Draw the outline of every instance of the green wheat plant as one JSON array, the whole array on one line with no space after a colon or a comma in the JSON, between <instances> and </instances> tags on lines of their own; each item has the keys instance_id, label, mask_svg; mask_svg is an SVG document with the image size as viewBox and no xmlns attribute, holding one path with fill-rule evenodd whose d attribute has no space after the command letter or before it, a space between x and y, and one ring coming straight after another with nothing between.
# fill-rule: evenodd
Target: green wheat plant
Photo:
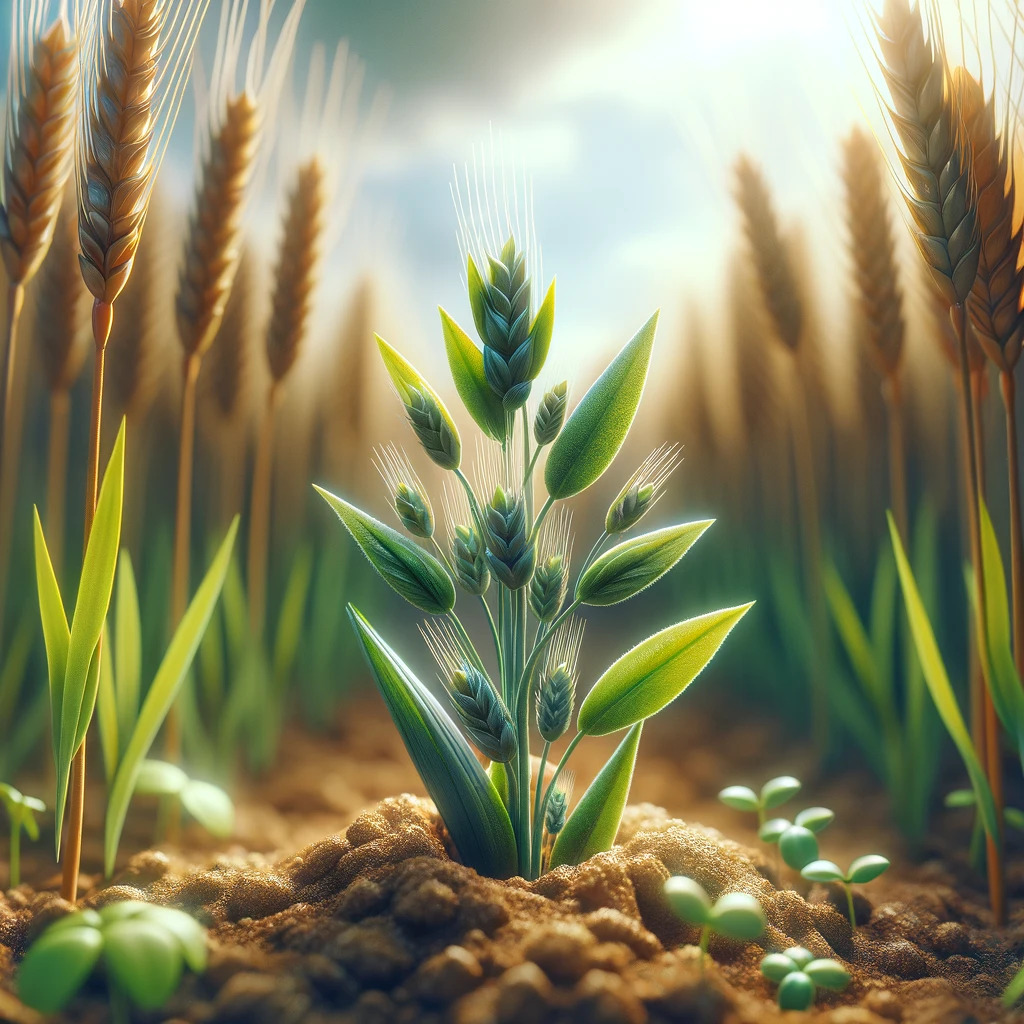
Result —
<instances>
[{"instance_id":1,"label":"green wheat plant","mask_svg":"<svg viewBox=\"0 0 1024 1024\"><path fill-rule=\"evenodd\" d=\"M33 842L39 839L39 826L35 816L46 811L46 804L37 798L26 795L7 783L0 783L0 800L6 811L10 825L9 866L9 888L16 888L20 883L20 855L21 833L24 832Z\"/></svg>"},{"instance_id":2,"label":"green wheat plant","mask_svg":"<svg viewBox=\"0 0 1024 1024\"><path fill-rule=\"evenodd\" d=\"M856 920L852 890L853 884L865 884L877 878L889 868L890 861L882 855L870 854L856 858L845 872L834 862L827 860L813 860L802 867L801 874L806 880L824 883L839 883L843 888L845 893L849 918L852 928L856 930Z\"/></svg>"},{"instance_id":3,"label":"green wheat plant","mask_svg":"<svg viewBox=\"0 0 1024 1024\"><path fill-rule=\"evenodd\" d=\"M770 953L761 960L761 971L764 977L778 985L777 1000L779 1008L783 1010L808 1011L813 1005L819 988L842 992L847 987L851 979L849 972L836 960L816 957L803 947L792 947L781 953Z\"/></svg>"},{"instance_id":4,"label":"green wheat plant","mask_svg":"<svg viewBox=\"0 0 1024 1024\"><path fill-rule=\"evenodd\" d=\"M764 783L759 793L744 785L732 785L719 792L718 800L727 806L740 811L757 814L759 830L767 824L767 812L783 805L799 793L802 783L793 776L780 776L771 779ZM775 842L775 839L762 838L765 842Z\"/></svg>"},{"instance_id":5,"label":"green wheat plant","mask_svg":"<svg viewBox=\"0 0 1024 1024\"><path fill-rule=\"evenodd\" d=\"M608 470L626 438L642 397L654 345L657 313L646 322L570 411L567 385L560 383L544 391L532 414L528 404L553 342L555 284L535 306L536 257L510 224L503 244L463 223L469 301L479 343L441 308L442 334L455 389L480 432L475 483L466 475L463 438L439 393L403 355L378 336L379 352L423 454L449 476L447 538L440 532L435 507L407 457L392 449L377 456L402 533L327 490L317 488L378 573L401 597L431 617L425 630L448 700L445 708L362 613L350 604L348 611L379 690L462 859L485 875L537 877L544 869L576 864L612 846L627 799L643 723L679 696L707 664L750 605L717 611L671 625L629 649L603 673L577 707L578 609L615 605L638 594L666 574L711 525L709 521L684 523L626 537L659 501L679 455L674 447L659 448L626 482L609 509L602 529L572 582L568 525L561 504L586 490ZM552 843L544 843L549 807L567 800L558 780L582 739L624 732L624 738L575 806L550 819L560 827ZM463 616L479 608L493 647L487 658L469 636ZM539 768L533 769L531 742L534 723L541 738ZM552 745L570 737L549 777ZM482 767L474 748L491 763Z\"/></svg>"}]
</instances>

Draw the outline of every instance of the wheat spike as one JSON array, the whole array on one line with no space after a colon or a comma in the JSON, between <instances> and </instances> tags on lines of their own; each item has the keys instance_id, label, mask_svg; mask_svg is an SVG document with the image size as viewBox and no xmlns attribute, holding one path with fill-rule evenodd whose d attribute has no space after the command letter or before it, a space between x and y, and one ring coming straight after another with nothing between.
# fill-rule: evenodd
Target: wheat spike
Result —
<instances>
[{"instance_id":1,"label":"wheat spike","mask_svg":"<svg viewBox=\"0 0 1024 1024\"><path fill-rule=\"evenodd\" d=\"M905 340L905 325L893 230L876 143L870 134L858 126L843 142L843 176L850 260L854 277L856 302L861 321L861 333L869 355L878 373L884 377L894 374L900 365Z\"/></svg>"},{"instance_id":2,"label":"wheat spike","mask_svg":"<svg viewBox=\"0 0 1024 1024\"><path fill-rule=\"evenodd\" d=\"M37 31L47 6L46 0L16 0L12 30L16 45L10 71L2 201L0 208L0 249L11 284L22 284L32 276L47 252L61 206L63 191L72 166L78 68L78 45L63 9L46 31Z\"/></svg>"}]
</instances>

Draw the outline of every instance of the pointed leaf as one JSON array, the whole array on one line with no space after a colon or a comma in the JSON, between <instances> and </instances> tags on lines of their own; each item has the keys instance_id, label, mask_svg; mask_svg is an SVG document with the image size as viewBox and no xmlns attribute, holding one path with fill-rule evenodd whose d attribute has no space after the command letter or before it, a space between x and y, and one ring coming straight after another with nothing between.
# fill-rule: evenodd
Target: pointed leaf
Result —
<instances>
[{"instance_id":1,"label":"pointed leaf","mask_svg":"<svg viewBox=\"0 0 1024 1024\"><path fill-rule=\"evenodd\" d=\"M597 854L610 849L614 842L629 793L643 722L634 725L588 788L556 838L549 867L554 868L564 864L577 865Z\"/></svg>"},{"instance_id":2,"label":"pointed leaf","mask_svg":"<svg viewBox=\"0 0 1024 1024\"><path fill-rule=\"evenodd\" d=\"M467 256L467 281L468 293L475 326L482 341L487 337L486 298L486 286L478 268L472 256Z\"/></svg>"},{"instance_id":3,"label":"pointed leaf","mask_svg":"<svg viewBox=\"0 0 1024 1024\"><path fill-rule=\"evenodd\" d=\"M549 495L557 500L571 497L593 484L610 466L628 433L641 399L647 375L658 317L656 312L621 351L579 402L550 448L545 468L545 482Z\"/></svg>"},{"instance_id":4,"label":"pointed leaf","mask_svg":"<svg viewBox=\"0 0 1024 1024\"><path fill-rule=\"evenodd\" d=\"M655 582L672 569L714 521L706 520L668 527L626 540L603 554L581 576L576 589L576 597L585 604L600 606L612 605L631 598Z\"/></svg>"},{"instance_id":5,"label":"pointed leaf","mask_svg":"<svg viewBox=\"0 0 1024 1024\"><path fill-rule=\"evenodd\" d=\"M216 837L223 838L230 836L234 828L234 805L227 793L222 789L210 783L198 780L189 780L181 792L180 797L183 807L205 830Z\"/></svg>"},{"instance_id":6,"label":"pointed leaf","mask_svg":"<svg viewBox=\"0 0 1024 1024\"><path fill-rule=\"evenodd\" d=\"M188 672L202 636L219 597L230 561L239 522L237 515L177 628L146 696L111 789L105 823L104 850L105 873L109 877L113 870L117 849L131 797L134 791L141 766Z\"/></svg>"},{"instance_id":7,"label":"pointed leaf","mask_svg":"<svg viewBox=\"0 0 1024 1024\"><path fill-rule=\"evenodd\" d=\"M453 583L444 566L435 558L405 536L335 495L315 485L315 489L333 509L375 569L394 590L413 605L430 614L445 614L453 608L456 596Z\"/></svg>"},{"instance_id":8,"label":"pointed leaf","mask_svg":"<svg viewBox=\"0 0 1024 1024\"><path fill-rule=\"evenodd\" d=\"M987 834L991 837L997 837L1000 831L992 793L984 771L976 756L972 741L944 666L927 613L925 609L891 512L888 519L891 538L912 635L925 680L937 710L964 763L977 798L981 819Z\"/></svg>"},{"instance_id":9,"label":"pointed leaf","mask_svg":"<svg viewBox=\"0 0 1024 1024\"><path fill-rule=\"evenodd\" d=\"M97 714L104 768L104 775L108 785L112 783L116 770L119 753L118 724L114 673L109 630L105 628L100 648L101 654L97 698Z\"/></svg>"},{"instance_id":10,"label":"pointed leaf","mask_svg":"<svg viewBox=\"0 0 1024 1024\"><path fill-rule=\"evenodd\" d=\"M517 867L516 843L507 810L490 779L461 733L438 702L351 603L347 611L361 643L374 678L413 762L464 862L488 877L507 878L514 874Z\"/></svg>"},{"instance_id":11,"label":"pointed leaf","mask_svg":"<svg viewBox=\"0 0 1024 1024\"><path fill-rule=\"evenodd\" d=\"M92 972L103 949L103 939L97 928L85 926L67 926L47 929L28 950L18 971L18 997L27 1005L44 1014L54 1013L66 1006L78 991ZM73 919L79 915L69 914L64 920Z\"/></svg>"},{"instance_id":12,"label":"pointed leaf","mask_svg":"<svg viewBox=\"0 0 1024 1024\"><path fill-rule=\"evenodd\" d=\"M116 675L117 716L121 743L126 743L133 727L138 712L141 677L142 644L141 639L141 620L136 582L132 563L129 553L126 549L121 551L118 562L114 617L114 664Z\"/></svg>"},{"instance_id":13,"label":"pointed leaf","mask_svg":"<svg viewBox=\"0 0 1024 1024\"><path fill-rule=\"evenodd\" d=\"M730 631L752 605L748 604L703 615L669 627L643 641L617 660L597 681L580 706L577 724L580 731L589 735L605 735L630 726L655 714L680 695L712 658Z\"/></svg>"},{"instance_id":14,"label":"pointed leaf","mask_svg":"<svg viewBox=\"0 0 1024 1024\"><path fill-rule=\"evenodd\" d=\"M61 712L70 632L59 588L47 548L37 508L34 508L34 536L37 589L48 668L51 715L51 741L54 760L56 765L60 744Z\"/></svg>"},{"instance_id":15,"label":"pointed leaf","mask_svg":"<svg viewBox=\"0 0 1024 1024\"><path fill-rule=\"evenodd\" d=\"M552 280L544 299L534 319L530 329L531 353L531 364L527 376L528 380L535 380L540 373L547 359L553 332L555 308L555 281Z\"/></svg>"},{"instance_id":16,"label":"pointed leaf","mask_svg":"<svg viewBox=\"0 0 1024 1024\"><path fill-rule=\"evenodd\" d=\"M492 439L501 442L505 439L506 419L502 399L491 387L484 374L483 355L466 333L443 308L439 307L448 362L457 391L467 410L480 428Z\"/></svg>"}]
</instances>

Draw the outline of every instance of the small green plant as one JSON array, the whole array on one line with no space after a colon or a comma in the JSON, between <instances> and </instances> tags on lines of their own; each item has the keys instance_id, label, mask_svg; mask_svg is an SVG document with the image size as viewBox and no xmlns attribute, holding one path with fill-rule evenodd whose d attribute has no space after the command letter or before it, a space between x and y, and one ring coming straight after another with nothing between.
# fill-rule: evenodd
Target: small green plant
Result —
<instances>
[{"instance_id":1,"label":"small green plant","mask_svg":"<svg viewBox=\"0 0 1024 1024\"><path fill-rule=\"evenodd\" d=\"M798 794L802 786L801 782L793 776L780 776L769 780L762 786L759 794L749 787L737 785L727 787L718 794L718 799L726 805L734 809L757 814L759 829L766 824L767 811L780 807ZM776 840L764 840L771 843Z\"/></svg>"},{"instance_id":2,"label":"small green plant","mask_svg":"<svg viewBox=\"0 0 1024 1024\"><path fill-rule=\"evenodd\" d=\"M802 876L811 881L826 883L841 883L845 891L849 918L852 927L856 930L856 922L852 890L853 884L865 884L877 878L889 868L890 861L882 855L870 854L855 859L845 873L834 862L827 860L814 860L801 869Z\"/></svg>"},{"instance_id":3,"label":"small green plant","mask_svg":"<svg viewBox=\"0 0 1024 1024\"><path fill-rule=\"evenodd\" d=\"M673 876L664 883L664 891L670 907L681 920L700 929L699 945L703 970L711 934L741 942L750 942L760 937L768 923L759 901L748 894L736 892L722 894L713 904L705 889L693 879L685 876Z\"/></svg>"},{"instance_id":4,"label":"small green plant","mask_svg":"<svg viewBox=\"0 0 1024 1024\"><path fill-rule=\"evenodd\" d=\"M825 829L835 818L834 812L824 807L812 807L799 812L792 822L783 818L769 819L759 830L759 837L763 842L776 844L784 862L793 870L798 871L819 857L817 834Z\"/></svg>"},{"instance_id":5,"label":"small green plant","mask_svg":"<svg viewBox=\"0 0 1024 1024\"><path fill-rule=\"evenodd\" d=\"M46 803L36 798L25 795L7 783L0 783L0 800L3 804L7 813L10 825L9 874L9 888L16 888L20 883L20 854L21 832L24 831L33 842L39 839L39 827L35 815L46 811Z\"/></svg>"},{"instance_id":6,"label":"small green plant","mask_svg":"<svg viewBox=\"0 0 1024 1024\"><path fill-rule=\"evenodd\" d=\"M339 497L317 487L379 575L406 601L433 617L426 632L453 714L449 714L356 607L348 609L379 690L462 859L485 875L537 877L543 869L547 812L567 762L582 739L625 731L625 738L561 825L551 848L550 866L574 865L612 846L627 798L643 723L678 697L701 672L751 605L728 608L671 625L626 652L604 672L576 710L576 729L548 781L544 776L552 744L569 734L576 705L575 614L581 606L605 607L629 600L668 573L712 523L682 523L623 540L656 504L679 457L676 448L660 447L630 476L606 514L604 526L571 585L568 530L560 511L545 523L554 506L583 492L607 471L627 436L643 393L654 343L657 314L648 319L570 412L564 383L548 389L531 418L526 405L546 361L554 327L554 284L536 308L533 287L534 255L519 246L511 220L504 245L464 223L469 301L480 345L441 309L441 329L456 390L482 434L476 486L464 474L462 436L436 389L395 349L378 336L379 352L422 451L449 477L447 548L438 539L432 503L408 459L391 450L380 458L391 505L408 537ZM456 610L457 587L482 612L493 642L493 658L483 658ZM536 722L543 742L536 774L531 761L531 723ZM535 475L543 455L544 501ZM492 763L483 768L466 738Z\"/></svg>"},{"instance_id":7,"label":"small green plant","mask_svg":"<svg viewBox=\"0 0 1024 1024\"><path fill-rule=\"evenodd\" d=\"M807 1011L814 1004L818 987L840 992L846 988L852 978L849 973L837 960L817 958L809 951L801 947L792 947L781 953L770 953L761 960L761 971L764 977L778 985L777 999L779 1008L785 1010Z\"/></svg>"},{"instance_id":8,"label":"small green plant","mask_svg":"<svg viewBox=\"0 0 1024 1024\"><path fill-rule=\"evenodd\" d=\"M18 995L25 1004L47 1015L64 1009L93 973L101 974L107 985L114 1024L128 1024L132 1004L145 1012L161 1009L178 987L185 968L201 974L207 966L206 933L196 920L182 911L138 901L124 901L106 905L100 911L86 910L74 912L50 925L27 951L18 974Z\"/></svg>"},{"instance_id":9,"label":"small green plant","mask_svg":"<svg viewBox=\"0 0 1024 1024\"><path fill-rule=\"evenodd\" d=\"M1024 965L1003 993L1002 1002L1007 1007L1012 1007L1019 1001L1024 998Z\"/></svg>"},{"instance_id":10,"label":"small green plant","mask_svg":"<svg viewBox=\"0 0 1024 1024\"><path fill-rule=\"evenodd\" d=\"M220 838L231 836L234 826L234 806L226 791L206 781L191 779L179 766L163 761L146 759L141 765L136 782L135 790L136 794L153 795L165 798L161 806L166 807L168 800L174 800L209 833Z\"/></svg>"}]
</instances>

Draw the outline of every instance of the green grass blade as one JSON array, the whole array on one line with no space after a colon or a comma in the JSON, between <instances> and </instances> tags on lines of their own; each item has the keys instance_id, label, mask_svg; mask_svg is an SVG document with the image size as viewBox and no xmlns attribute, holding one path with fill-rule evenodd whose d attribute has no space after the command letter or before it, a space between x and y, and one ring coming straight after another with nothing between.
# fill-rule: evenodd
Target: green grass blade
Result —
<instances>
[{"instance_id":1,"label":"green grass blade","mask_svg":"<svg viewBox=\"0 0 1024 1024\"><path fill-rule=\"evenodd\" d=\"M547 358L553 333L555 308L555 281L552 280L544 299L531 325L530 332L530 339L532 347L532 355L530 367L527 375L530 380L535 380L542 370Z\"/></svg>"},{"instance_id":2,"label":"green grass blade","mask_svg":"<svg viewBox=\"0 0 1024 1024\"><path fill-rule=\"evenodd\" d=\"M118 562L114 615L114 666L116 673L117 719L122 743L127 741L137 716L140 696L142 659L141 619L135 574L129 553L126 549L121 551Z\"/></svg>"},{"instance_id":3,"label":"green grass blade","mask_svg":"<svg viewBox=\"0 0 1024 1024\"><path fill-rule=\"evenodd\" d=\"M275 680L279 691L286 685L293 668L301 639L303 623L312 576L313 564L313 554L311 546L307 544L299 552L293 561L287 582L279 614L275 637L273 663Z\"/></svg>"},{"instance_id":4,"label":"green grass blade","mask_svg":"<svg viewBox=\"0 0 1024 1024\"><path fill-rule=\"evenodd\" d=\"M101 653L97 701L97 715L105 777L108 786L113 782L119 756L119 728L114 665L108 629L105 629L100 649Z\"/></svg>"},{"instance_id":5,"label":"green grass blade","mask_svg":"<svg viewBox=\"0 0 1024 1024\"><path fill-rule=\"evenodd\" d=\"M545 467L545 481L548 493L554 499L568 498L586 489L608 469L622 445L634 419L644 389L654 342L658 316L656 312L620 352L584 396L568 418L562 430L550 448Z\"/></svg>"},{"instance_id":6,"label":"green grass blade","mask_svg":"<svg viewBox=\"0 0 1024 1024\"><path fill-rule=\"evenodd\" d=\"M588 735L603 735L619 731L655 714L681 694L711 660L732 629L753 604L749 604L702 615L671 626L646 639L618 659L597 681L580 706L577 723L579 730Z\"/></svg>"},{"instance_id":7,"label":"green grass blade","mask_svg":"<svg viewBox=\"0 0 1024 1024\"><path fill-rule=\"evenodd\" d=\"M517 870L517 848L508 813L497 791L466 740L439 703L351 603L348 607L349 616L360 640L373 676L412 760L429 794L433 800L464 862L488 877L508 878Z\"/></svg>"},{"instance_id":8,"label":"green grass blade","mask_svg":"<svg viewBox=\"0 0 1024 1024\"><path fill-rule=\"evenodd\" d=\"M485 376L482 353L466 333L444 309L439 306L439 311L449 367L458 393L469 414L487 436L499 442L505 441L506 419L501 397L492 389Z\"/></svg>"},{"instance_id":9,"label":"green grass blade","mask_svg":"<svg viewBox=\"0 0 1024 1024\"><path fill-rule=\"evenodd\" d=\"M564 864L577 865L599 853L610 849L616 836L628 796L636 759L643 723L633 726L589 787L557 836L552 853L550 867L555 868Z\"/></svg>"},{"instance_id":10,"label":"green grass blade","mask_svg":"<svg viewBox=\"0 0 1024 1024\"><path fill-rule=\"evenodd\" d=\"M1024 997L1024 965L1004 992L1002 999L1004 1006L1011 1007Z\"/></svg>"},{"instance_id":11,"label":"green grass blade","mask_svg":"<svg viewBox=\"0 0 1024 1024\"><path fill-rule=\"evenodd\" d=\"M105 873L109 877L113 870L115 858L129 803L136 784L138 772L185 678L220 594L231 557L239 522L236 516L211 565L177 628L146 696L117 773L109 798L105 825L104 852Z\"/></svg>"},{"instance_id":12,"label":"green grass blade","mask_svg":"<svg viewBox=\"0 0 1024 1024\"><path fill-rule=\"evenodd\" d=\"M979 810L984 827L990 837L999 836L999 826L992 793L983 769L976 756L972 742L943 663L928 616L923 604L892 515L888 513L889 527L908 618L925 681L937 710L963 761L977 798Z\"/></svg>"}]
</instances>

